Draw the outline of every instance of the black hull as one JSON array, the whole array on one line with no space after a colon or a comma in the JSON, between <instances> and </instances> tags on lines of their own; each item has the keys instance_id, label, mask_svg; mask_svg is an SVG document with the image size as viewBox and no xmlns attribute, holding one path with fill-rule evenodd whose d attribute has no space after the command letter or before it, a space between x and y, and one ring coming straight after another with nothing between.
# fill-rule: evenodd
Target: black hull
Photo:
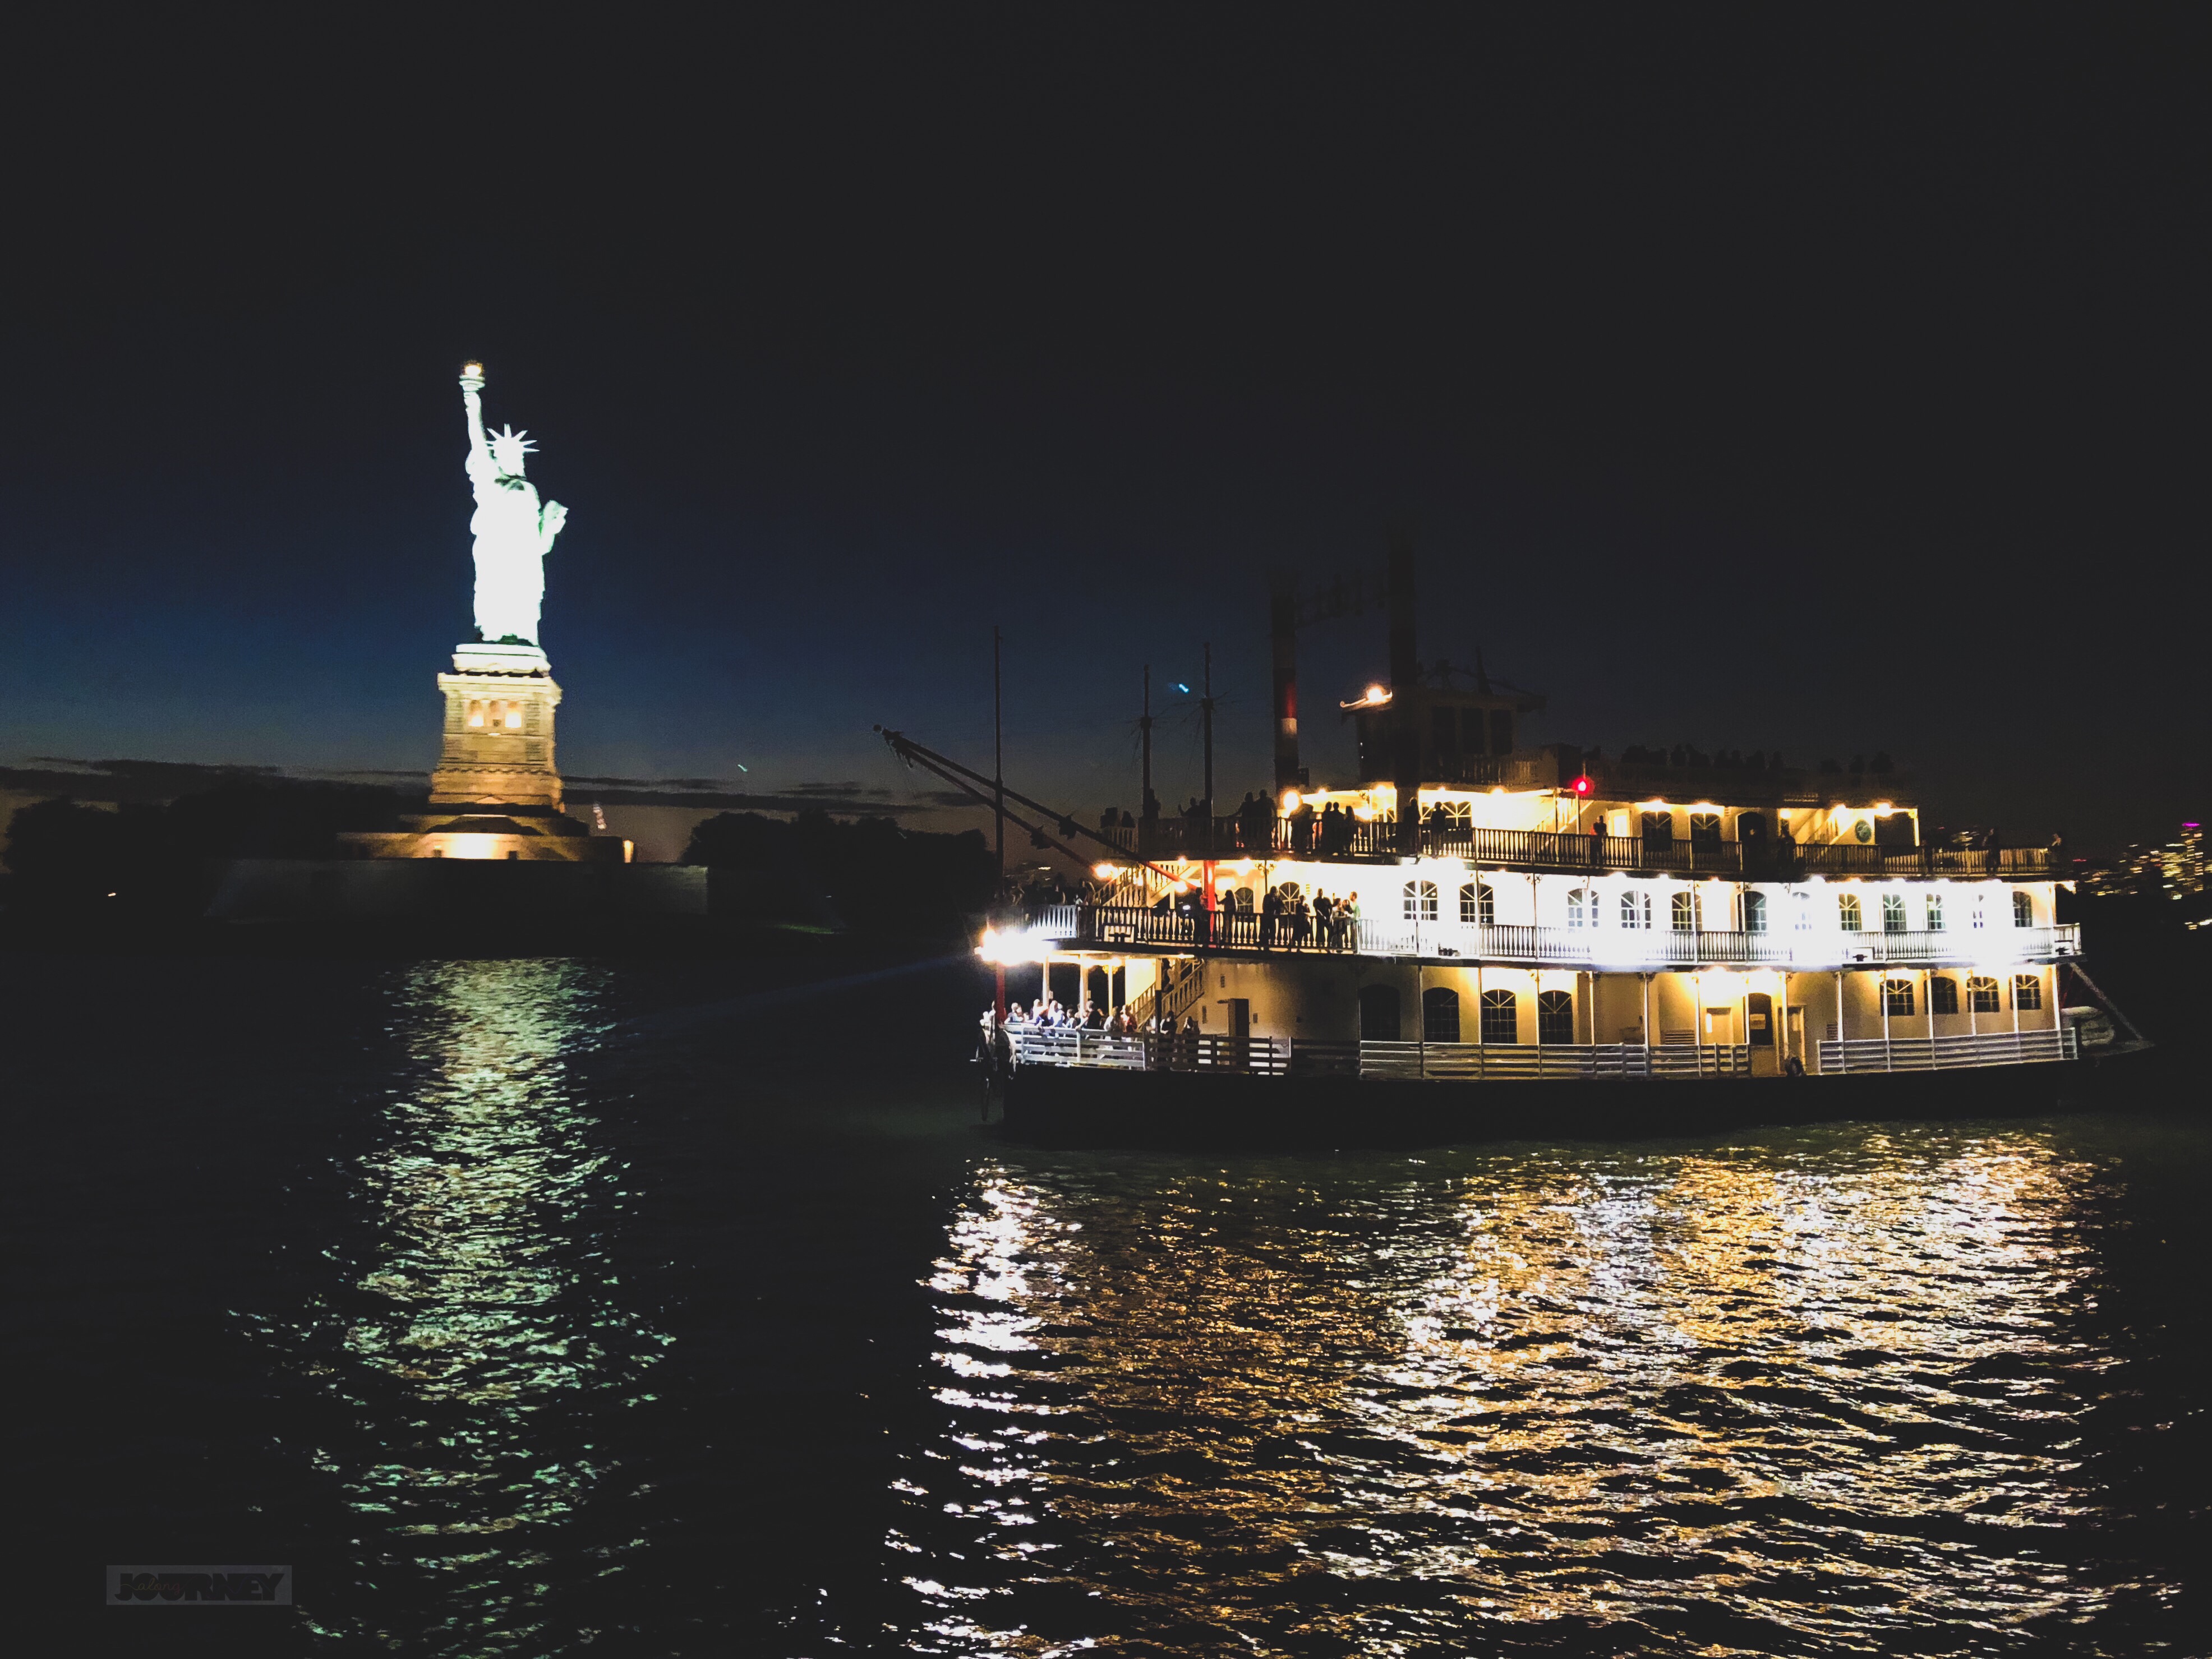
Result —
<instances>
[{"instance_id":1,"label":"black hull","mask_svg":"<svg viewBox=\"0 0 2212 1659\"><path fill-rule=\"evenodd\" d=\"M1802 1079L1485 1081L1254 1077L1044 1066L1021 1066L1000 1094L994 1116L1006 1139L1051 1146L1238 1148L1395 1146L1527 1139L1690 1137L1741 1128L1853 1120L2021 1117L2099 1109L2133 1073L2136 1055L2106 1060Z\"/></svg>"}]
</instances>

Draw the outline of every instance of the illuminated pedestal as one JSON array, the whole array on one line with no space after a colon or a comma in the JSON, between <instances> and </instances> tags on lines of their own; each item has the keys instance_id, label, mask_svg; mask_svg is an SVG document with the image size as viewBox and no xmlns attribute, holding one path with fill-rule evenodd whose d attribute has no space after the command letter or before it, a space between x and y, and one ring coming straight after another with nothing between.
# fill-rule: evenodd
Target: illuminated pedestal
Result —
<instances>
[{"instance_id":1,"label":"illuminated pedestal","mask_svg":"<svg viewBox=\"0 0 2212 1659\"><path fill-rule=\"evenodd\" d=\"M614 837L595 837L562 811L562 785L555 764L554 712L562 696L542 649L523 645L462 645L454 650L454 672L436 677L445 703L443 747L432 781L428 813L408 817L406 832L347 834L340 837L342 854L356 858L429 858L628 861L631 843Z\"/></svg>"}]
</instances>

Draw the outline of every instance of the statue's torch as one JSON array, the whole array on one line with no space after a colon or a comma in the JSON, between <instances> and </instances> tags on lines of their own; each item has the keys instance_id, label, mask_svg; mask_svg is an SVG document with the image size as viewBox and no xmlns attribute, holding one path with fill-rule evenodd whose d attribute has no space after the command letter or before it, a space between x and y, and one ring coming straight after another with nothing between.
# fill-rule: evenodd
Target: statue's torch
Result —
<instances>
[{"instance_id":1,"label":"statue's torch","mask_svg":"<svg viewBox=\"0 0 2212 1659\"><path fill-rule=\"evenodd\" d=\"M483 367L480 362L471 362L463 364L459 383L464 391L480 392L485 385Z\"/></svg>"}]
</instances>

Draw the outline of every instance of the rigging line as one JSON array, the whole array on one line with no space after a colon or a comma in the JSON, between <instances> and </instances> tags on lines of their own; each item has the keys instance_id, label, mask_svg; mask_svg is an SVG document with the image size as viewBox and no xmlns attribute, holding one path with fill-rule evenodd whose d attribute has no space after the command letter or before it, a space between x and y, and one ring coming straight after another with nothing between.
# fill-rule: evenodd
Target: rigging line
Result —
<instances>
[{"instance_id":1,"label":"rigging line","mask_svg":"<svg viewBox=\"0 0 2212 1659\"><path fill-rule=\"evenodd\" d=\"M1105 847L1115 860L1130 859L1172 882L1182 878L1127 851L1106 836L1079 823L1077 820L1009 787L1005 790L1007 797L1072 828L1073 831ZM980 784L990 784L995 781L900 734L878 726L874 728L901 757L953 769ZM939 775L964 788L960 780L941 770ZM1086 862L1080 854L1064 848L1079 863Z\"/></svg>"},{"instance_id":2,"label":"rigging line","mask_svg":"<svg viewBox=\"0 0 2212 1659\"><path fill-rule=\"evenodd\" d=\"M920 746L902 739L893 747L904 758L931 771L963 791L983 805L996 806L996 793L987 793L981 788L964 781L924 757L933 752L921 750ZM1041 825L1031 824L1010 810L1004 816L1018 828L1029 831L1034 842L1042 842L1067 855L1079 866L1086 866L1088 862L1082 854L1045 830ZM1009 796L1023 800L1042 812L1050 814L1050 809L1039 806L1010 789L1006 792ZM1174 881L1181 879L1147 863L1145 867L1151 868L1168 880ZM1117 848L1113 848L1117 855L1127 856ZM887 742L896 734L885 733ZM957 766L957 763L948 762L945 765ZM1105 842L1110 848L1114 843ZM1095 836L1094 839L1104 839Z\"/></svg>"}]
</instances>

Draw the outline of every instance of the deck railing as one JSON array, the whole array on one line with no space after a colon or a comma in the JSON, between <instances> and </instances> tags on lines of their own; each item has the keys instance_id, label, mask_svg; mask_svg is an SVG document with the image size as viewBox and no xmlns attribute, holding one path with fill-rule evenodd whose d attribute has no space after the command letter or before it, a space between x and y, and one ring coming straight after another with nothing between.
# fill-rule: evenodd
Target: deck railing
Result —
<instances>
[{"instance_id":1,"label":"deck railing","mask_svg":"<svg viewBox=\"0 0 2212 1659\"><path fill-rule=\"evenodd\" d=\"M1079 1029L1013 1025L1007 1029L1018 1064L1139 1071L1171 1071L1264 1077L1337 1076L1376 1079L1540 1080L1662 1078L1749 1078L1753 1073L1749 1045L1672 1044L1493 1044L1392 1041L1327 1041L1152 1032L1128 1036ZM2076 1033L2063 1026L2055 1030L1923 1038L1824 1040L1817 1045L1817 1070L1822 1075L1934 1070L2071 1060L2079 1057Z\"/></svg>"},{"instance_id":2,"label":"deck railing","mask_svg":"<svg viewBox=\"0 0 2212 1659\"><path fill-rule=\"evenodd\" d=\"M2079 1057L2075 1032L2069 1025L2054 1030L1920 1038L1824 1040L1818 1044L1819 1070L1824 1073L1936 1070L1956 1067L2069 1060Z\"/></svg>"},{"instance_id":3,"label":"deck railing","mask_svg":"<svg viewBox=\"0 0 2212 1659\"><path fill-rule=\"evenodd\" d=\"M2079 954L2079 925L1899 933L1675 931L1668 928L1569 927L1462 923L1441 920L1364 919L1325 930L1310 921L1247 912L1058 904L1037 910L1031 924L1039 935L1078 948L1146 946L1196 951L1357 955L1577 967L1615 971L1705 965L1770 965L1829 969L1862 964L2036 961Z\"/></svg>"},{"instance_id":4,"label":"deck railing","mask_svg":"<svg viewBox=\"0 0 2212 1659\"><path fill-rule=\"evenodd\" d=\"M1617 870L1786 880L1809 875L2016 877L2047 874L2052 867L2049 848L1973 849L1850 843L1800 844L1784 841L1725 841L1701 836L1671 838L1475 828L1439 820L1423 825L1419 839L1421 854L1503 867L1544 870ZM1302 814L1288 819L1176 817L1105 832L1109 842L1125 854L1145 858L1395 860L1404 853L1396 821L1386 815L1365 820L1347 815L1323 818Z\"/></svg>"},{"instance_id":5,"label":"deck railing","mask_svg":"<svg viewBox=\"0 0 2212 1659\"><path fill-rule=\"evenodd\" d=\"M1329 1075L1378 1079L1547 1079L1667 1077L1744 1078L1752 1075L1751 1050L1745 1045L1536 1044L1425 1043L1399 1041L1320 1042L1296 1039L1173 1033L1120 1036L1103 1031L1015 1025L1008 1029L1018 1064L1273 1077Z\"/></svg>"}]
</instances>

